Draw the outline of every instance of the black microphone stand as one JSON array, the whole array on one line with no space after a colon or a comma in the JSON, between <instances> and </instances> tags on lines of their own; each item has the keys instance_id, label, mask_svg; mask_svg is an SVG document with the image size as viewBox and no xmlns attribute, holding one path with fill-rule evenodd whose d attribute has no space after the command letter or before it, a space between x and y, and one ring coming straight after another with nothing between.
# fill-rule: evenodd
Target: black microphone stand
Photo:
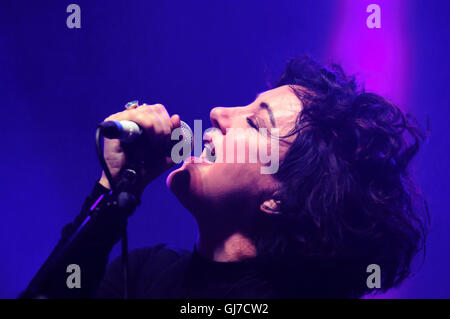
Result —
<instances>
[{"instance_id":1,"label":"black microphone stand","mask_svg":"<svg viewBox=\"0 0 450 319\"><path fill-rule=\"evenodd\" d=\"M117 198L118 200L118 206L125 211L133 213L140 202L139 197L135 193L135 189L138 179L138 174L136 170L129 167L122 170L120 179L117 185L119 190ZM125 226L123 232L121 239L121 260L123 279L124 285L123 298L128 300L129 292L129 284L128 277L129 279L128 258L128 243L127 226Z\"/></svg>"},{"instance_id":2,"label":"black microphone stand","mask_svg":"<svg viewBox=\"0 0 450 319\"><path fill-rule=\"evenodd\" d=\"M140 203L140 197L137 193L137 187L140 177L138 173L139 169L139 162L137 158L131 158L127 160L127 163L120 173L118 182L115 184L112 178L111 174L104 158L102 143L101 143L100 138L102 134L102 124L99 124L97 128L96 137L96 147L99 160L111 186L112 191L117 194L117 204L119 209L125 213L127 218L132 214ZM128 263L128 245L127 224L126 224L121 235L121 261L123 280L124 285L123 298L128 300L129 292L129 284L128 280L129 276ZM125 142L124 147L127 146Z\"/></svg>"}]
</instances>

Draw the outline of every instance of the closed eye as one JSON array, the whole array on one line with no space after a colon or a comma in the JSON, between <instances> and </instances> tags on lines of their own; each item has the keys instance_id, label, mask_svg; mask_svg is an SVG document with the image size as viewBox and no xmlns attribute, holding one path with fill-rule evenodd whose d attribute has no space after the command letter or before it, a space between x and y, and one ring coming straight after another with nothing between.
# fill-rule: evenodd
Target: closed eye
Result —
<instances>
[{"instance_id":1,"label":"closed eye","mask_svg":"<svg viewBox=\"0 0 450 319\"><path fill-rule=\"evenodd\" d=\"M248 117L246 118L248 125L249 123L249 126L255 129L258 129L257 125L255 124L253 120Z\"/></svg>"}]
</instances>

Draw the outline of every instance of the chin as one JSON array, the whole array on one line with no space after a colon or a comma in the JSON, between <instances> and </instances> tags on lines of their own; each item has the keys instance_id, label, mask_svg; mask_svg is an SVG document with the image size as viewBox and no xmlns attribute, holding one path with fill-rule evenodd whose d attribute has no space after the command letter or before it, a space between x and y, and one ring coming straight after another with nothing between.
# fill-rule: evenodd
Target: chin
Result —
<instances>
[{"instance_id":1,"label":"chin","mask_svg":"<svg viewBox=\"0 0 450 319\"><path fill-rule=\"evenodd\" d=\"M167 186L171 192L178 196L179 192L185 192L189 190L190 181L191 177L189 171L183 167L173 170L168 176L166 182Z\"/></svg>"}]
</instances>

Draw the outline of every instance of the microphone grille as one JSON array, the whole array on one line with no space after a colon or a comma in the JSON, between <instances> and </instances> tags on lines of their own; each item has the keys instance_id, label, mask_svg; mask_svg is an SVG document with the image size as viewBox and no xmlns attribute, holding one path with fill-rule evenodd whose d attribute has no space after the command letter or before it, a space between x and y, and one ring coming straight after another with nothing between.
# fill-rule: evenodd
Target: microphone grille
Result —
<instances>
[{"instance_id":1,"label":"microphone grille","mask_svg":"<svg viewBox=\"0 0 450 319\"><path fill-rule=\"evenodd\" d=\"M180 128L182 132L183 136L183 140L184 139L187 141L185 142L189 142L191 146L191 151L193 148L193 133L191 129L188 124L187 125L184 121L180 121Z\"/></svg>"}]
</instances>

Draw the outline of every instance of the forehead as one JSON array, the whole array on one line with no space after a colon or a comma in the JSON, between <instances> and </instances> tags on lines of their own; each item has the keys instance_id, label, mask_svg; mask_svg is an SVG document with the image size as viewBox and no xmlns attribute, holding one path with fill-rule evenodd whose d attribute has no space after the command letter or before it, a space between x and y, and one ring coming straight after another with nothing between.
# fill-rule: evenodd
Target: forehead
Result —
<instances>
[{"instance_id":1,"label":"forehead","mask_svg":"<svg viewBox=\"0 0 450 319\"><path fill-rule=\"evenodd\" d=\"M260 93L257 98L257 101L262 102L269 104L272 109L274 113L278 113L279 116L287 115L293 113L297 114L301 111L302 107L302 103L295 94L292 89L292 88L287 85L283 86Z\"/></svg>"}]
</instances>

